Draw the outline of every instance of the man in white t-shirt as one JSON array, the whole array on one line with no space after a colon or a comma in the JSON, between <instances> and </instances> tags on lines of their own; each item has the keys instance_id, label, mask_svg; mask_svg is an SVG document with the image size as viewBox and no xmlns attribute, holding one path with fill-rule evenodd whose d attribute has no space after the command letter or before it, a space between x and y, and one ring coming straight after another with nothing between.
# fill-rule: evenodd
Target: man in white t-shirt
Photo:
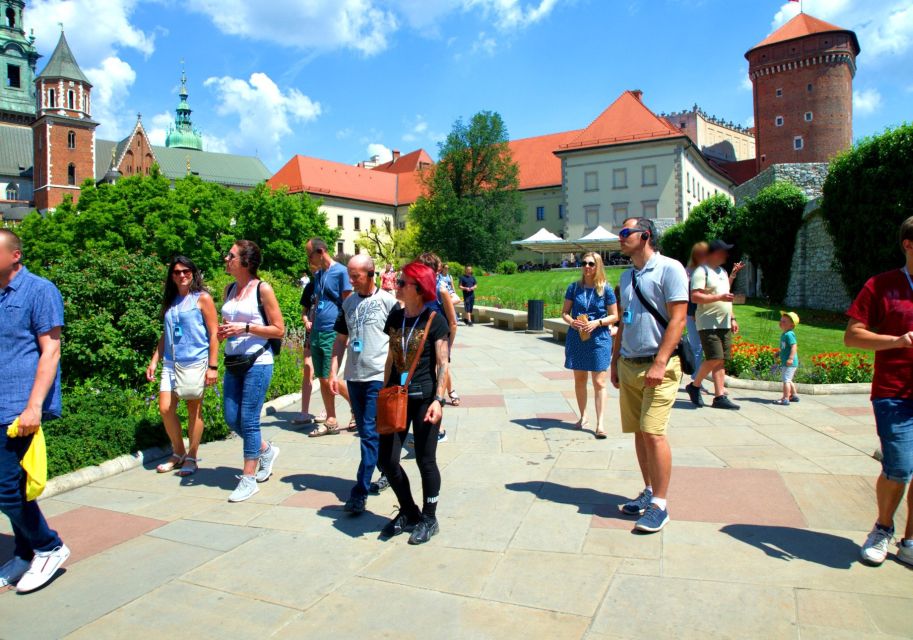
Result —
<instances>
[{"instance_id":1,"label":"man in white t-shirt","mask_svg":"<svg viewBox=\"0 0 913 640\"><path fill-rule=\"evenodd\" d=\"M348 275L355 293L342 302L342 311L335 323L336 338L333 346L329 382L330 389L334 394L339 392L338 371L343 355L347 353L345 375L352 409L361 442L361 460L358 468L356 482L344 507L347 512L357 515L364 512L373 474L377 463L379 447L379 436L376 430L377 400L379 391L384 385L384 375L389 343L389 338L384 329L390 311L398 306L396 298L388 292L375 287L375 263L367 255L356 255L348 262Z\"/></svg>"},{"instance_id":2,"label":"man in white t-shirt","mask_svg":"<svg viewBox=\"0 0 913 640\"><path fill-rule=\"evenodd\" d=\"M730 291L731 278L723 267L733 246L717 238L709 244L707 264L694 269L691 279L691 298L696 304L695 323L700 335L703 357L703 361L699 370L686 388L692 403L699 407L705 406L701 394L701 383L706 376L711 375L714 386L714 399L712 404L714 408L738 410L739 406L732 402L725 393L724 385L725 373L724 369L725 361L730 358L733 335L738 332L738 325L733 314L733 295Z\"/></svg>"}]
</instances>

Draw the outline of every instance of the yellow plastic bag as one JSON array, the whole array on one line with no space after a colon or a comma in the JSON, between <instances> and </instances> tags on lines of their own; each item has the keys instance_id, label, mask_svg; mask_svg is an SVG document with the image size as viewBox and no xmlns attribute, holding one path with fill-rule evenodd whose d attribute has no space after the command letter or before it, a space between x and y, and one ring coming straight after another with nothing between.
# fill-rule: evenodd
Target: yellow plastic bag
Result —
<instances>
[{"instance_id":1,"label":"yellow plastic bag","mask_svg":"<svg viewBox=\"0 0 913 640\"><path fill-rule=\"evenodd\" d=\"M35 501L43 492L47 483L47 459L45 438L40 426L34 434L29 448L21 461L21 465L27 474L26 487L26 497L28 501ZM7 437L13 438L18 436L19 419L18 418L8 427Z\"/></svg>"}]
</instances>

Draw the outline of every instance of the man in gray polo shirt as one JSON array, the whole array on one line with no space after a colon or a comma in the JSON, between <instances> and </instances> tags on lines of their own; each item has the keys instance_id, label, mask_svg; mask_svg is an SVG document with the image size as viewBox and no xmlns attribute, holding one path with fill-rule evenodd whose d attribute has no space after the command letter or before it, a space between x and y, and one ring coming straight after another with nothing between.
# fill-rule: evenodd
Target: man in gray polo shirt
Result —
<instances>
[{"instance_id":1,"label":"man in gray polo shirt","mask_svg":"<svg viewBox=\"0 0 913 640\"><path fill-rule=\"evenodd\" d=\"M391 294L375 287L375 264L367 255L357 255L348 262L348 275L355 292L342 302L342 311L334 326L337 335L333 347L329 382L331 391L337 394L340 386L337 377L342 355L348 352L345 374L352 408L361 442L361 460L358 468L356 483L344 508L348 512L358 515L365 511L372 476L376 467L379 447L379 436L376 431L377 396L384 383L384 375L389 339L384 329L389 312L399 304Z\"/></svg>"},{"instance_id":2,"label":"man in gray polo shirt","mask_svg":"<svg viewBox=\"0 0 913 640\"><path fill-rule=\"evenodd\" d=\"M633 268L623 272L620 282L619 310L622 318L613 347L610 375L612 384L620 390L620 408L623 433L634 433L636 453L646 487L637 498L619 507L624 514L640 516L634 527L643 532L658 532L669 520L666 498L671 476L671 452L666 435L669 417L678 391L681 374L680 362L676 351L685 325L688 296L688 281L684 267L676 261L656 252L656 232L652 221L646 218L628 218L619 233L622 253L632 258Z\"/></svg>"}]
</instances>

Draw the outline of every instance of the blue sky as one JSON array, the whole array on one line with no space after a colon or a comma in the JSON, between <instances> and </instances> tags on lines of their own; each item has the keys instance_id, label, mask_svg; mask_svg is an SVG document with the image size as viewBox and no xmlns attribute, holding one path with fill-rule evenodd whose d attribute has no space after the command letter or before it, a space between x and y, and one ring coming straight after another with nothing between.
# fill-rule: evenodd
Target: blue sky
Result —
<instances>
[{"instance_id":1,"label":"blue sky","mask_svg":"<svg viewBox=\"0 0 913 640\"><path fill-rule=\"evenodd\" d=\"M34 28L44 63L54 48L62 21L75 56L95 86L93 104L101 138L126 136L139 112L154 141L161 142L177 101L181 58L186 61L194 123L203 131L206 149L259 155L273 171L296 153L351 163L396 149L406 152L422 146L436 157L437 145L457 119L486 108L502 113L512 139L584 127L625 89L643 89L645 103L656 112L680 110L697 103L709 113L740 124L751 124L752 102L744 53L798 11L798 3L762 0L271 0L268 4L240 0L39 0L27 3L26 28ZM805 12L857 32L862 49L855 80L854 135L858 138L911 119L913 96L913 0L804 0Z\"/></svg>"}]
</instances>

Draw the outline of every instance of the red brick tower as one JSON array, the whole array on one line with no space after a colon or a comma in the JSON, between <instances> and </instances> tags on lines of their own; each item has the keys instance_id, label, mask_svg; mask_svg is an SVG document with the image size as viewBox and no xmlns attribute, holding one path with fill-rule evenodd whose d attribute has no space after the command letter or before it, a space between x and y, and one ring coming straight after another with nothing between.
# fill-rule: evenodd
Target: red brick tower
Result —
<instances>
[{"instance_id":1,"label":"red brick tower","mask_svg":"<svg viewBox=\"0 0 913 640\"><path fill-rule=\"evenodd\" d=\"M800 13L746 53L753 87L757 163L759 173L774 163L826 162L837 153L852 145L852 83L856 68L855 61L860 49L855 33Z\"/></svg>"},{"instance_id":2,"label":"red brick tower","mask_svg":"<svg viewBox=\"0 0 913 640\"><path fill-rule=\"evenodd\" d=\"M34 152L33 177L35 207L41 211L56 208L69 192L75 202L79 196L79 186L84 179L95 177L95 129L98 124L91 119L91 85L77 64L62 31L59 42L46 66L36 79L37 108L36 119L32 124Z\"/></svg>"}]
</instances>

